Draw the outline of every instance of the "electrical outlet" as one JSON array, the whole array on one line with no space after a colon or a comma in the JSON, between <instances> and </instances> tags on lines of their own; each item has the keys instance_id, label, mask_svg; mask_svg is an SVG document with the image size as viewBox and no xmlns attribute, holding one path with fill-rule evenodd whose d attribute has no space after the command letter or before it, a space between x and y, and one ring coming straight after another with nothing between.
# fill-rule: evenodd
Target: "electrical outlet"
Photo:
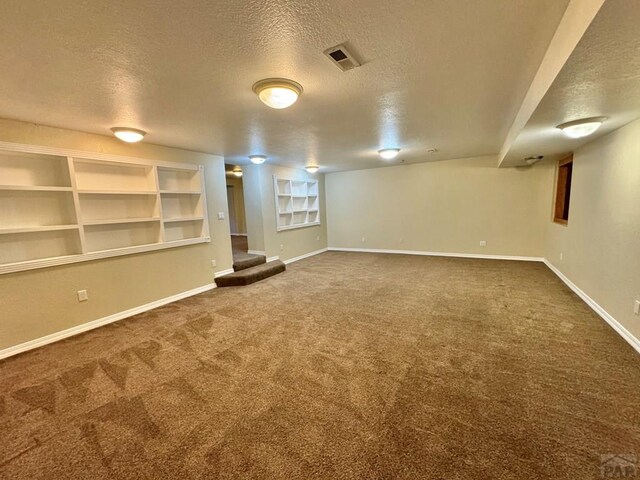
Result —
<instances>
[{"instance_id":1,"label":"electrical outlet","mask_svg":"<svg viewBox=\"0 0 640 480\"><path fill-rule=\"evenodd\" d=\"M481 240L479 243L480 246L482 247L486 247L487 243L485 240Z\"/></svg>"},{"instance_id":2,"label":"electrical outlet","mask_svg":"<svg viewBox=\"0 0 640 480\"><path fill-rule=\"evenodd\" d=\"M366 241L364 236L363 235L361 239L362 243L366 243L364 242Z\"/></svg>"},{"instance_id":3,"label":"electrical outlet","mask_svg":"<svg viewBox=\"0 0 640 480\"><path fill-rule=\"evenodd\" d=\"M220 220L224 220L225 218L225 213L223 212L218 212L218 219Z\"/></svg>"},{"instance_id":4,"label":"electrical outlet","mask_svg":"<svg viewBox=\"0 0 640 480\"><path fill-rule=\"evenodd\" d=\"M316 238L317 242L318 241L320 240L320 236L318 235Z\"/></svg>"},{"instance_id":5,"label":"electrical outlet","mask_svg":"<svg viewBox=\"0 0 640 480\"><path fill-rule=\"evenodd\" d=\"M634 314L636 315L640 315L640 300L636 300L634 306Z\"/></svg>"},{"instance_id":6,"label":"electrical outlet","mask_svg":"<svg viewBox=\"0 0 640 480\"><path fill-rule=\"evenodd\" d=\"M399 241L400 244L403 244L404 242L403 238L400 238Z\"/></svg>"},{"instance_id":7,"label":"electrical outlet","mask_svg":"<svg viewBox=\"0 0 640 480\"><path fill-rule=\"evenodd\" d=\"M563 258L564 256L562 252L559 254L559 257L560 261L563 261Z\"/></svg>"},{"instance_id":8,"label":"electrical outlet","mask_svg":"<svg viewBox=\"0 0 640 480\"><path fill-rule=\"evenodd\" d=\"M77 291L77 293L78 301L81 302L88 301L88 294L87 290L79 290L81 291Z\"/></svg>"},{"instance_id":9,"label":"electrical outlet","mask_svg":"<svg viewBox=\"0 0 640 480\"><path fill-rule=\"evenodd\" d=\"M216 260L212 260L211 262L211 266L214 267L218 266L217 265Z\"/></svg>"},{"instance_id":10,"label":"electrical outlet","mask_svg":"<svg viewBox=\"0 0 640 480\"><path fill-rule=\"evenodd\" d=\"M280 251L283 251L284 249L284 245L282 244L280 244Z\"/></svg>"}]
</instances>

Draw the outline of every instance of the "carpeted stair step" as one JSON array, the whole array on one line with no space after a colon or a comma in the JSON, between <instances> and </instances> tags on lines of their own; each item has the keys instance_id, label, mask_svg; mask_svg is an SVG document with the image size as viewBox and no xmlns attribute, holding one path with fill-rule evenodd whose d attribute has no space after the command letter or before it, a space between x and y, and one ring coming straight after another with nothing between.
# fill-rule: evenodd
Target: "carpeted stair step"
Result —
<instances>
[{"instance_id":1,"label":"carpeted stair step","mask_svg":"<svg viewBox=\"0 0 640 480\"><path fill-rule=\"evenodd\" d=\"M248 255L238 259L234 259L233 268L235 272L236 272L266 263L266 257L261 255Z\"/></svg>"},{"instance_id":2,"label":"carpeted stair step","mask_svg":"<svg viewBox=\"0 0 640 480\"><path fill-rule=\"evenodd\" d=\"M215 281L218 287L240 286L244 286L264 279L285 271L287 266L280 260L273 261L248 268L217 278Z\"/></svg>"}]
</instances>

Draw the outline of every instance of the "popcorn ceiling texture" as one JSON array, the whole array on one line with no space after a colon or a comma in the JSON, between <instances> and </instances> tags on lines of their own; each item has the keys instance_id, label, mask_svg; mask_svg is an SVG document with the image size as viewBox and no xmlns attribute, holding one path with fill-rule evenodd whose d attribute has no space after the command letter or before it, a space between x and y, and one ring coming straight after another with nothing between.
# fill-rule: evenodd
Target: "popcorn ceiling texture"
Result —
<instances>
[{"instance_id":1,"label":"popcorn ceiling texture","mask_svg":"<svg viewBox=\"0 0 640 480\"><path fill-rule=\"evenodd\" d=\"M131 126L148 131L145 142L223 155L230 163L248 162L247 155L262 152L274 163L302 168L309 157L330 170L379 166L378 148L401 145L405 161L426 161L424 150L437 146L441 153L427 157L436 160L497 153L567 4L567 0L458 0L414 1L331 0L139 1L3 0L0 18L0 64L10 66L10 74L0 76L0 90L3 94L0 116L108 136L112 126ZM288 77L301 83L305 91L298 103L284 111L275 111L262 104L251 90L253 82L268 77ZM346 41L364 65L349 72L342 73L321 53L327 48Z\"/></svg>"},{"instance_id":2,"label":"popcorn ceiling texture","mask_svg":"<svg viewBox=\"0 0 640 480\"><path fill-rule=\"evenodd\" d=\"M640 441L640 366L637 353L540 263L329 252L290 265L285 273L246 287L219 289L0 362L0 479L287 479L489 479L570 480L600 478L600 454L636 452Z\"/></svg>"}]
</instances>

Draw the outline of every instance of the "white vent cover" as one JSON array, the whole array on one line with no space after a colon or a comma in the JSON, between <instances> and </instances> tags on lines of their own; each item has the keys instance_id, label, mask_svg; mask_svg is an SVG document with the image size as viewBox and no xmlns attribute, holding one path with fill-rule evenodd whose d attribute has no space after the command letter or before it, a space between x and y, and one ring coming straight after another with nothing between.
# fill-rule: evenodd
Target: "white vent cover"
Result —
<instances>
[{"instance_id":1,"label":"white vent cover","mask_svg":"<svg viewBox=\"0 0 640 480\"><path fill-rule=\"evenodd\" d=\"M347 49L344 44L341 44L330 48L324 51L324 53L340 70L345 71L358 67L361 65Z\"/></svg>"}]
</instances>

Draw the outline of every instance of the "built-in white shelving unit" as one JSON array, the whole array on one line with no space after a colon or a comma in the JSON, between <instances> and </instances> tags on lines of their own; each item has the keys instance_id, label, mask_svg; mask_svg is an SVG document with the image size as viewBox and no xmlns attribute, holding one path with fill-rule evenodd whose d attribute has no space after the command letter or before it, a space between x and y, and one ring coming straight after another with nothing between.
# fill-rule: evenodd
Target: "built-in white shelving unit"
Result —
<instances>
[{"instance_id":1,"label":"built-in white shelving unit","mask_svg":"<svg viewBox=\"0 0 640 480\"><path fill-rule=\"evenodd\" d=\"M320 225L318 186L318 180L295 180L280 178L274 176L274 185L276 208L276 214L277 230L279 231L315 225Z\"/></svg>"},{"instance_id":2,"label":"built-in white shelving unit","mask_svg":"<svg viewBox=\"0 0 640 480\"><path fill-rule=\"evenodd\" d=\"M206 207L203 167L189 164L171 164L163 162L0 142L0 274L31 269L210 241Z\"/></svg>"}]
</instances>

